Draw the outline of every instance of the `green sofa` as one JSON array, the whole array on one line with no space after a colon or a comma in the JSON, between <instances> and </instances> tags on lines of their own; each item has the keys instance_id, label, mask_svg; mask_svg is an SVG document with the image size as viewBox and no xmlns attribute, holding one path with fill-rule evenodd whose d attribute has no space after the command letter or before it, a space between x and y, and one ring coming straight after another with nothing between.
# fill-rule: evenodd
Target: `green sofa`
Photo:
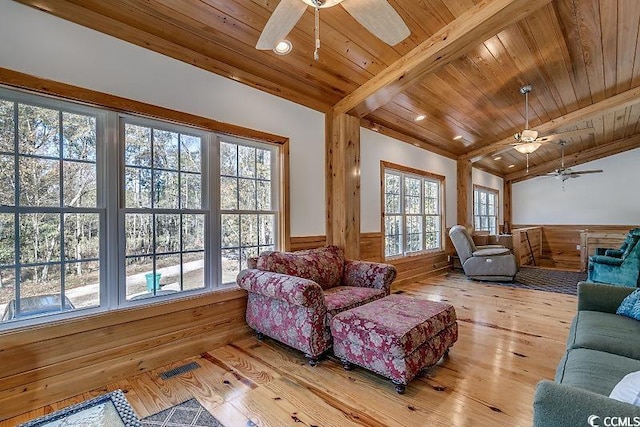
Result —
<instances>
[{"instance_id":1,"label":"green sofa","mask_svg":"<svg viewBox=\"0 0 640 427\"><path fill-rule=\"evenodd\" d=\"M578 284L578 312L572 323L567 344L567 352L558 365L554 381L542 380L536 387L533 405L535 427L576 426L588 426L588 418L594 414L602 420L606 417L640 417L640 407L612 399L608 397L614 387L623 377L632 372L640 371L640 321L614 314L622 301L634 288L582 282Z\"/></svg>"}]
</instances>

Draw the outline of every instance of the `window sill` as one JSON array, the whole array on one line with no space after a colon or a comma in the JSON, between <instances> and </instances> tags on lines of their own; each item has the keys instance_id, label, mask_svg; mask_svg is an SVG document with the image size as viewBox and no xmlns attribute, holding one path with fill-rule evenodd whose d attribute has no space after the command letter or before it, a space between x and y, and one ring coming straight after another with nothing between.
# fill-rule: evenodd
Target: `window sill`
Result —
<instances>
[{"instance_id":1,"label":"window sill","mask_svg":"<svg viewBox=\"0 0 640 427\"><path fill-rule=\"evenodd\" d=\"M384 262L391 262L396 261L413 258L422 258L441 255L445 255L445 251L442 249L435 249L433 250L414 252L404 255L398 255L384 258Z\"/></svg>"},{"instance_id":2,"label":"window sill","mask_svg":"<svg viewBox=\"0 0 640 427\"><path fill-rule=\"evenodd\" d=\"M164 315L214 304L222 303L238 299L246 298L246 292L234 284L221 288L217 288L211 291L154 302L148 302L143 305L130 306L104 311L87 313L78 312L75 316L62 319L53 320L49 317L41 323L13 327L0 332L0 338L6 346L22 345L38 340L51 339L97 329L140 320L156 316L159 312Z\"/></svg>"}]
</instances>

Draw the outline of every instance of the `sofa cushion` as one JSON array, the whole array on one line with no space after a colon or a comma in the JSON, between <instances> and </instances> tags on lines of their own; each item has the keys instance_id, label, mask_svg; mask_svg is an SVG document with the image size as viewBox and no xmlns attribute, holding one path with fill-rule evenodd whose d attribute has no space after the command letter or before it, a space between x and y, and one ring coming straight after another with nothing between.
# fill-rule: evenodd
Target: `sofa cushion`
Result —
<instances>
[{"instance_id":1,"label":"sofa cushion","mask_svg":"<svg viewBox=\"0 0 640 427\"><path fill-rule=\"evenodd\" d=\"M257 264L257 269L266 271L295 276L311 280L317 283L324 289L328 289L338 285L341 280L343 273L345 260L342 250L334 245L316 249L294 252L280 252L272 251L264 252L258 257Z\"/></svg>"},{"instance_id":2,"label":"sofa cushion","mask_svg":"<svg viewBox=\"0 0 640 427\"><path fill-rule=\"evenodd\" d=\"M346 286L337 286L325 291L324 294L329 320L338 313L363 305L386 296L386 291L382 289Z\"/></svg>"},{"instance_id":3,"label":"sofa cushion","mask_svg":"<svg viewBox=\"0 0 640 427\"><path fill-rule=\"evenodd\" d=\"M601 351L640 360L640 346L631 344L640 342L640 322L630 318L610 313L580 310L577 314L571 327L567 347L572 348L584 348Z\"/></svg>"},{"instance_id":4,"label":"sofa cushion","mask_svg":"<svg viewBox=\"0 0 640 427\"><path fill-rule=\"evenodd\" d=\"M558 366L555 381L562 384L575 387L602 395L608 396L619 381L629 373L640 370L640 361L625 357L600 351L579 348L570 350L563 358Z\"/></svg>"}]
</instances>

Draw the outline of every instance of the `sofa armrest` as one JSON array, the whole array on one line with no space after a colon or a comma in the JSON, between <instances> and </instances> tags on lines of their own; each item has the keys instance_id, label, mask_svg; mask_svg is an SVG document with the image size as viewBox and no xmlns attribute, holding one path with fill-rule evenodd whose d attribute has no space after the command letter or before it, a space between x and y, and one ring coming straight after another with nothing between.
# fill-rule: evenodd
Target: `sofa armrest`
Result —
<instances>
[{"instance_id":1,"label":"sofa armrest","mask_svg":"<svg viewBox=\"0 0 640 427\"><path fill-rule=\"evenodd\" d=\"M640 417L640 407L615 400L603 395L546 380L537 383L533 402L534 414L533 427L563 426L564 427L596 425L604 425L604 417L631 417L632 422L635 417ZM596 415L595 424L588 424L588 418Z\"/></svg>"},{"instance_id":2,"label":"sofa armrest","mask_svg":"<svg viewBox=\"0 0 640 427\"><path fill-rule=\"evenodd\" d=\"M248 269L240 272L237 277L237 282L239 287L248 291L272 298L282 300L295 305L309 307L320 305L325 305L324 295L321 287L314 281L294 276L252 269Z\"/></svg>"},{"instance_id":3,"label":"sofa armrest","mask_svg":"<svg viewBox=\"0 0 640 427\"><path fill-rule=\"evenodd\" d=\"M384 289L387 295L390 294L391 284L395 279L397 274L396 268L392 265L387 264L352 260L345 261L342 283L345 286L366 287L378 289Z\"/></svg>"},{"instance_id":4,"label":"sofa armrest","mask_svg":"<svg viewBox=\"0 0 640 427\"><path fill-rule=\"evenodd\" d=\"M586 282L580 282L578 285L578 310L596 311L610 313L615 313L623 299L636 289L635 288L603 284L597 284Z\"/></svg>"}]
</instances>

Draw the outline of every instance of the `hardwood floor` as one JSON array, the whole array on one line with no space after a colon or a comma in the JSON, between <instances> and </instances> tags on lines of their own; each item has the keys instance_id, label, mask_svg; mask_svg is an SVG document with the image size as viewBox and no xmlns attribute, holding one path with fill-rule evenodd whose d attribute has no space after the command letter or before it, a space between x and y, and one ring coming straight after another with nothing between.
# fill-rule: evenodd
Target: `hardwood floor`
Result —
<instances>
[{"instance_id":1,"label":"hardwood floor","mask_svg":"<svg viewBox=\"0 0 640 427\"><path fill-rule=\"evenodd\" d=\"M412 381L404 395L397 395L390 381L360 368L347 372L334 357L324 358L316 368L309 367L301 353L268 339L262 342L253 337L166 366L1 422L0 427L11 426L120 387L141 418L194 397L227 427L247 426L248 419L261 426L355 426L528 426L532 420L532 399L535 383L544 378L553 378L556 365L563 354L570 321L575 313L576 298L571 296L491 285L443 276L396 288L418 298L446 301L454 305L458 315L460 338L447 357ZM196 360L201 368L165 381L159 378L159 372Z\"/></svg>"}]
</instances>

